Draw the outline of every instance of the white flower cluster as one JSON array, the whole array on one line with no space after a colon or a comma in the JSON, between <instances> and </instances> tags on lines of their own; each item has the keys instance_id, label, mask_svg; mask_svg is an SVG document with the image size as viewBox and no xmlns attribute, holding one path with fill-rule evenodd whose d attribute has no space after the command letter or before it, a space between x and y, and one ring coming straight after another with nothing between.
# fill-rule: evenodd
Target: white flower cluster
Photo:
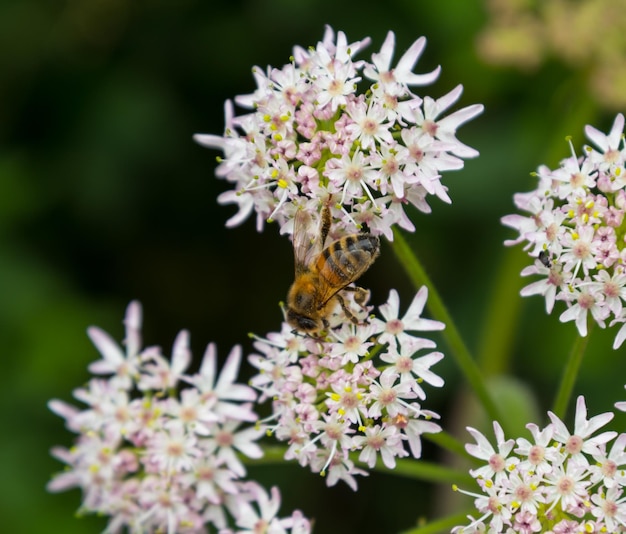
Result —
<instances>
[{"instance_id":1,"label":"white flower cluster","mask_svg":"<svg viewBox=\"0 0 626 534\"><path fill-rule=\"evenodd\" d=\"M434 195L450 203L446 188L441 182L441 172L463 168L463 158L477 157L477 152L456 139L457 127L482 112L483 105L472 105L444 117L444 113L460 98L461 85L439 99L415 95L409 87L430 84L438 77L439 68L427 74L415 74L411 71L426 45L421 37L404 53L396 66L391 67L396 38L390 31L379 53L372 54L371 61L353 59L370 42L369 38L349 44L342 31L336 35L329 26L322 41L313 48L294 47L292 62L280 68L253 69L257 90L252 94L235 98L236 104L254 111L235 117L232 102L226 102L226 128L224 136L201 134L194 136L199 144L224 151L216 174L234 185L233 189L220 195L219 202L236 204L240 211L227 222L227 226L238 225L255 210L259 232L267 220L277 220L283 233L291 231L289 224L298 208L315 213L329 197L342 213L336 224L341 233L352 233L366 222L372 234L392 237L391 227L396 224L411 231L415 228L404 212L404 205L411 204L426 213L431 211L426 197Z\"/></svg>"},{"instance_id":2,"label":"white flower cluster","mask_svg":"<svg viewBox=\"0 0 626 534\"><path fill-rule=\"evenodd\" d=\"M605 134L588 125L584 131L595 147L585 147L584 156L578 158L574 153L554 171L542 165L537 172L538 182L536 189L527 193L516 194L514 198L516 206L528 215L506 215L501 222L519 231L518 238L504 242L509 245L525 242L525 248L536 261L522 271L522 275L540 275L540 279L529 284L521 292L524 296L538 294L545 297L547 313L551 313L556 300L564 301L568 308L560 316L561 322L574 321L581 336L587 335L589 316L603 328L608 320L611 326L620 325L613 347L618 348L626 338L626 222L626 148L624 144L624 115L618 114L609 135Z\"/></svg>"},{"instance_id":3,"label":"white flower cluster","mask_svg":"<svg viewBox=\"0 0 626 534\"><path fill-rule=\"evenodd\" d=\"M256 422L257 416L252 408L257 396L252 388L235 382L241 359L241 349L237 346L231 351L218 377L215 346L209 344L198 374L185 374L191 360L187 331L182 331L175 339L171 361L164 357L158 347L141 348L141 308L135 301L127 308L125 353L108 334L96 327L89 328L89 336L102 355L102 359L92 364L89 369L97 375L111 375L106 379L93 377L86 386L75 391L74 396L88 407L82 410L58 400L50 401L50 409L65 418L67 427L78 436L71 449L56 447L52 454L67 465L67 470L55 477L48 485L48 490L57 491L77 487L83 490L82 512L100 514L110 518L106 532L115 533L126 529L130 532L205 533L210 526L224 533L259 531L281 534L307 534L311 523L298 512L287 518L276 518L280 501L278 490L273 487L270 497L258 483L244 479L246 471L240 457L259 458L263 453L256 441L265 430L241 424Z\"/></svg>"},{"instance_id":4,"label":"white flower cluster","mask_svg":"<svg viewBox=\"0 0 626 534\"><path fill-rule=\"evenodd\" d=\"M506 439L498 422L493 424L497 444L495 448L483 434L472 428L467 428L477 443L465 445L468 453L486 463L469 473L475 478L483 493L477 494L459 490L475 498L475 505L480 515L477 519L469 515L470 525L456 527L451 531L456 534L490 533L529 534L539 532L547 534L600 533L626 533L626 434L620 434L608 449L607 444L617 436L615 431L596 432L614 418L612 411L588 418L584 396L577 399L574 433L570 433L566 426L555 414L548 412L551 422L543 430L534 424L527 425L533 439Z\"/></svg>"},{"instance_id":5,"label":"white flower cluster","mask_svg":"<svg viewBox=\"0 0 626 534\"><path fill-rule=\"evenodd\" d=\"M371 316L355 304L352 310L359 320L358 324L347 321L342 310L329 319L330 327L324 339L300 335L284 322L282 330L255 341L255 348L262 354L250 355L250 363L261 371L249 383L262 392L259 403L271 398L273 412L266 422L276 438L289 444L285 457L324 475L329 486L341 479L356 491L357 484L354 475L366 475L366 471L357 467L349 453L358 453L358 461L372 469L379 457L388 469L395 467L395 457L421 457L421 434L438 432L442 429L432 420L437 414L421 406L427 395L422 387L423 381L438 388L445 382L429 369L444 357L439 351L417 355L420 350L435 348L434 341L416 336L413 332L440 330L444 327L442 323L420 317L427 298L427 290L424 286L417 294L403 317L399 318L399 299L396 291L392 289L388 302L379 308L382 319Z\"/></svg>"}]
</instances>

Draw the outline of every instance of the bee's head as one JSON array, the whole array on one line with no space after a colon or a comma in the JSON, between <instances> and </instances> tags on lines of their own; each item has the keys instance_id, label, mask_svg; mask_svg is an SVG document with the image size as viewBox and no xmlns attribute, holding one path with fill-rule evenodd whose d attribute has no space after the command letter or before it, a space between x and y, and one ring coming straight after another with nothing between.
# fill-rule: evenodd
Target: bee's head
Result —
<instances>
[{"instance_id":1,"label":"bee's head","mask_svg":"<svg viewBox=\"0 0 626 534\"><path fill-rule=\"evenodd\" d=\"M310 317L301 314L294 311L293 309L289 308L286 314L286 319L289 325L299 331L306 333L312 333L318 331L320 327L319 322Z\"/></svg>"}]
</instances>

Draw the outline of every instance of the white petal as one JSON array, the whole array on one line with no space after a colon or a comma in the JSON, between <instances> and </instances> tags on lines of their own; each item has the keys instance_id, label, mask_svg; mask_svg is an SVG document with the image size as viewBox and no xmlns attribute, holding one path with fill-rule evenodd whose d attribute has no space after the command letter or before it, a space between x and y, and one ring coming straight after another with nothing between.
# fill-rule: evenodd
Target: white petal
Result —
<instances>
[{"instance_id":1,"label":"white petal","mask_svg":"<svg viewBox=\"0 0 626 534\"><path fill-rule=\"evenodd\" d=\"M216 391L227 390L229 386L236 381L241 359L242 350L240 345L235 345L232 349L223 366L217 383L215 387Z\"/></svg>"},{"instance_id":2,"label":"white petal","mask_svg":"<svg viewBox=\"0 0 626 534\"><path fill-rule=\"evenodd\" d=\"M125 356L117 343L116 343L111 336L101 329L97 327L88 327L87 333L92 342L96 347L104 359L116 366L124 362Z\"/></svg>"},{"instance_id":3,"label":"white petal","mask_svg":"<svg viewBox=\"0 0 626 534\"><path fill-rule=\"evenodd\" d=\"M185 330L181 330L175 339L173 346L171 368L176 375L180 375L186 370L190 363L191 359L191 354L189 348L189 332Z\"/></svg>"}]
</instances>

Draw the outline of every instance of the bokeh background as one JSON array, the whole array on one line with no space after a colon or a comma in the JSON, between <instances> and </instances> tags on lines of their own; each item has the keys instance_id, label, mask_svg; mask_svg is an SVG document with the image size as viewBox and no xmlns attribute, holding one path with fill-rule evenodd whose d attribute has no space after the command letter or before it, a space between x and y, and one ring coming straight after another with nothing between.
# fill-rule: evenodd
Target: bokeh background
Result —
<instances>
[{"instance_id":1,"label":"bokeh background","mask_svg":"<svg viewBox=\"0 0 626 534\"><path fill-rule=\"evenodd\" d=\"M223 225L235 208L217 205L216 198L227 186L213 177L216 153L193 144L192 133L223 133L223 100L254 90L251 67L286 64L294 44L313 45L322 37L325 23L346 32L350 40L372 36L370 52L379 49L388 30L397 32L397 56L422 34L429 42L416 70L424 73L441 64L441 79L419 93L439 97L460 83L466 88L459 106L484 103L485 113L461 129L459 137L482 153L462 170L444 177L454 204L433 203L433 215L413 214L417 232L409 238L486 373L516 381L537 405L536 423L543 423L576 331L572 324L560 325L558 316L546 316L541 298L521 300L519 271L529 261L520 249L504 249L502 241L513 234L499 223L500 216L513 212L512 193L534 188L530 174L541 162L553 166L569 154L565 136L570 134L579 150L587 122L607 132L617 111L626 109L625 1L503 0L386 1L280 0L65 0L0 0L0 402L0 518L3 533L92 533L104 529L104 518L75 518L81 493L47 494L45 484L62 466L48 455L51 445L71 443L72 436L46 407L49 398L71 399L71 391L89 378L85 367L98 356L84 333L94 323L121 339L123 310L132 298L144 303L144 341L169 348L178 329L190 329L194 354L199 359L208 341L217 341L222 357L238 342L250 353L249 331L262 335L278 328L281 317L279 305L293 274L291 245L271 225L257 235L252 221L228 231ZM250 475L282 489L284 514L297 507L316 519L316 533L397 532L423 518L434 519L451 500L451 491L381 473L361 480L358 494L341 485L327 490L322 479L293 465L253 467ZM611 351L612 334L595 330L575 390L586 395L590 414L610 410L615 401L626 398L624 350ZM444 428L466 440L463 428L472 418L458 407L466 404L465 383L449 357L434 369L447 380L444 389L429 392L429 407L442 414ZM399 289L406 308L414 292L389 246L383 245L382 257L366 276L376 304L384 302L391 287ZM442 460L436 447L426 446L427 459ZM616 417L615 428L624 430L624 418Z\"/></svg>"}]
</instances>

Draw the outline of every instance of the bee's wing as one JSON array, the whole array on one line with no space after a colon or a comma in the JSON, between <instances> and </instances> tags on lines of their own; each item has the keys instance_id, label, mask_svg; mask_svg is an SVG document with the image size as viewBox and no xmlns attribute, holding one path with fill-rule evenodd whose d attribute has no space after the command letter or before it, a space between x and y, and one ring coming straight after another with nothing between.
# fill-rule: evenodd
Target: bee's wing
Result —
<instances>
[{"instance_id":1,"label":"bee's wing","mask_svg":"<svg viewBox=\"0 0 626 534\"><path fill-rule=\"evenodd\" d=\"M312 262L321 253L322 245L317 227L317 222L308 211L301 209L296 212L294 219L293 238L293 242L296 278L304 272L308 271Z\"/></svg>"}]
</instances>

